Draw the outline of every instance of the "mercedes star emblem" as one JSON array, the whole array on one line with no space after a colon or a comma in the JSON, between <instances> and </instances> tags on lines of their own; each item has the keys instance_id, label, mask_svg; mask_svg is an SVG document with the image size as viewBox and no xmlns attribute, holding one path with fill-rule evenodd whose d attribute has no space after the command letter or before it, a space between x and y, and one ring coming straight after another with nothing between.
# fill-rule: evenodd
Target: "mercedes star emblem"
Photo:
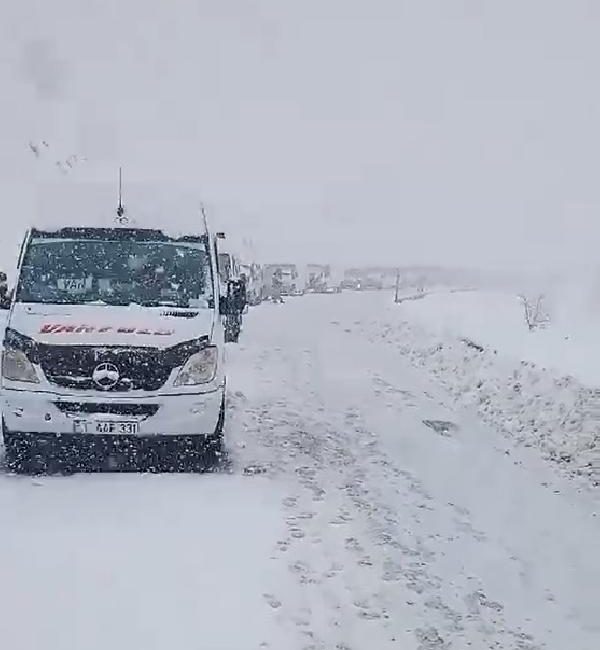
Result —
<instances>
[{"instance_id":1,"label":"mercedes star emblem","mask_svg":"<svg viewBox=\"0 0 600 650\"><path fill-rule=\"evenodd\" d=\"M118 369L114 364L108 363L104 363L97 365L93 372L92 378L95 384L102 390L108 390L114 387L118 382L120 378L120 374Z\"/></svg>"}]
</instances>

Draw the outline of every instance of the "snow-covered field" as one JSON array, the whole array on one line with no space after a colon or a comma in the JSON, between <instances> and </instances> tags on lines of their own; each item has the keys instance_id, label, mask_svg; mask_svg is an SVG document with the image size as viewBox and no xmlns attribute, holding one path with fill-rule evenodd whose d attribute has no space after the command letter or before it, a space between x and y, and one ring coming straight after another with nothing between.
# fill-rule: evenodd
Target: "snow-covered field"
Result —
<instances>
[{"instance_id":1,"label":"snow-covered field","mask_svg":"<svg viewBox=\"0 0 600 650\"><path fill-rule=\"evenodd\" d=\"M103 475L33 478L0 476L3 531L0 537L0 637L7 648L30 650L166 648L191 649L382 650L389 648L412 650L596 650L600 645L600 560L597 550L600 528L597 497L545 460L533 435L509 431L492 387L497 374L514 367L521 373L519 399L530 390L528 369L515 366L510 354L476 351L457 340L472 331L436 329L435 318L445 311L426 300L395 306L389 293L309 296L251 310L240 347L231 346L229 439L231 472L206 476ZM488 411L466 387L484 366L490 383L482 394L490 398ZM247 467L265 468L265 473L244 475ZM548 409L555 409L556 390L548 395Z\"/></svg>"},{"instance_id":2,"label":"snow-covered field","mask_svg":"<svg viewBox=\"0 0 600 650\"><path fill-rule=\"evenodd\" d=\"M595 351L600 351L600 315L590 308L586 313L581 306L563 305L559 299L547 299L550 305L551 321L548 327L530 332L525 323L523 306L516 293L496 291L468 291L451 293L447 290L441 290L414 304L403 305L401 314L410 316L411 323L424 326L429 332L447 340L461 336L470 338L492 349L514 362L525 360L547 368L557 375L569 375L590 386L600 386L600 365L597 361Z\"/></svg>"},{"instance_id":3,"label":"snow-covered field","mask_svg":"<svg viewBox=\"0 0 600 650\"><path fill-rule=\"evenodd\" d=\"M598 322L593 312L555 307L553 320L548 327L530 332L525 323L522 304L515 294L495 292L473 292L455 293L441 292L421 300L388 307L378 314L365 331L366 336L383 336L393 349L410 359L411 363L428 371L446 390L455 405L474 408L483 420L520 444L540 448L544 456L558 462L564 469L597 483L600 479L600 366L597 361L600 345L596 334Z\"/></svg>"}]
</instances>

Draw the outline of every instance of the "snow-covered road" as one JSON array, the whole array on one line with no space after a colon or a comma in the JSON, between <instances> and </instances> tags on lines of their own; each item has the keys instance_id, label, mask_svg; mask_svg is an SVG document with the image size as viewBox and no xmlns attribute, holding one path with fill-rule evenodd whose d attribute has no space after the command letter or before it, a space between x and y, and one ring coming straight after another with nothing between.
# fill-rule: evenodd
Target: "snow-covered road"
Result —
<instances>
[{"instance_id":1,"label":"snow-covered road","mask_svg":"<svg viewBox=\"0 0 600 650\"><path fill-rule=\"evenodd\" d=\"M344 294L337 296L309 296L279 305L266 304L250 312L240 347L230 347L231 414L228 426L233 474L197 476L116 475L33 478L1 476L2 533L0 537L0 638L12 650L134 649L231 650L384 650L391 647L406 650L567 650L596 650L600 645L600 528L593 493L580 492L532 449L520 449L478 421L474 413L458 411L432 377L384 344L372 327L373 317L391 298L385 294ZM250 466L266 468L265 474L243 475Z\"/></svg>"}]
</instances>

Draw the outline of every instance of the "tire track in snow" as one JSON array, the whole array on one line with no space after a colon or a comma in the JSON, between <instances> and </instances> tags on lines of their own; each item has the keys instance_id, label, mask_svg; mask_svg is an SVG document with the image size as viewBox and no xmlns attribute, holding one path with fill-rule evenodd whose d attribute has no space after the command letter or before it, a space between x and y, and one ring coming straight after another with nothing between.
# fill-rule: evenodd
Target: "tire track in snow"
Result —
<instances>
[{"instance_id":1,"label":"tire track in snow","mask_svg":"<svg viewBox=\"0 0 600 650\"><path fill-rule=\"evenodd\" d=\"M286 563L296 585L295 594L267 594L267 604L277 610L278 623L294 629L297 646L303 650L379 648L396 647L401 641L423 650L443 650L450 647L537 650L542 647L520 629L511 629L504 619L502 605L489 598L475 576L456 575L449 585L433 570L444 546L470 537L473 543L485 543L485 535L471 526L468 512L455 505L435 503L416 476L397 466L382 451L376 437L367 428L357 407L334 410L315 390L311 376L312 350L302 351L304 370L293 374L273 373L283 379L272 402L237 398L244 413L245 438L255 442L237 459L269 464L270 475L277 485L285 483L284 506L289 514L286 521L287 535L276 544L277 559ZM388 400L391 393L409 408L416 408L419 401L431 401L374 378L368 400ZM293 350L264 351L256 365L267 369L279 366L298 369Z\"/></svg>"}]
</instances>

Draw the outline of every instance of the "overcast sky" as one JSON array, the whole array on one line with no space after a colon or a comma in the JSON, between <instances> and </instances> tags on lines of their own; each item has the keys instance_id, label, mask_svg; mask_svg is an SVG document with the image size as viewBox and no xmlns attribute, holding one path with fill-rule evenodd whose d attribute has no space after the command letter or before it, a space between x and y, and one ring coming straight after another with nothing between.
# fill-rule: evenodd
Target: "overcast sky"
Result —
<instances>
[{"instance_id":1,"label":"overcast sky","mask_svg":"<svg viewBox=\"0 0 600 650\"><path fill-rule=\"evenodd\" d=\"M600 241L600 74L600 3L594 0L246 0L38 0L0 1L0 134L0 189L4 198L2 251L12 250L25 224L35 222L32 183L55 178L67 192L89 174L112 181L121 162L130 178L178 183L198 192L221 225L253 239L262 261L309 258L337 263L374 262L496 266L595 262ZM63 175L54 163L72 154L88 158ZM28 143L48 142L37 159L29 149Z\"/></svg>"}]
</instances>

